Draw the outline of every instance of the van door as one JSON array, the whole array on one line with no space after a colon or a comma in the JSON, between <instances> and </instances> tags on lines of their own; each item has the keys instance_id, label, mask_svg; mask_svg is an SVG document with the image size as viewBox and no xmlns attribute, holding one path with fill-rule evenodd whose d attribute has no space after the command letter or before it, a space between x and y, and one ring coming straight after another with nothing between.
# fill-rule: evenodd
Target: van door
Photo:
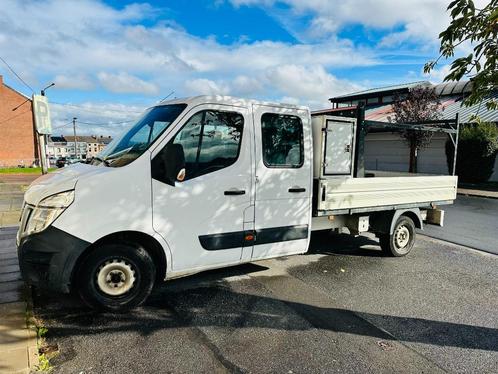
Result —
<instances>
[{"instance_id":1,"label":"van door","mask_svg":"<svg viewBox=\"0 0 498 374\"><path fill-rule=\"evenodd\" d=\"M324 175L352 175L352 161L354 153L353 135L354 129L354 122L350 120L327 120L326 123L325 148L324 153L325 162L324 167Z\"/></svg>"},{"instance_id":2,"label":"van door","mask_svg":"<svg viewBox=\"0 0 498 374\"><path fill-rule=\"evenodd\" d=\"M241 259L244 236L244 214L253 216L253 206L251 202L253 190L253 170L251 166L252 121L247 108L222 105L200 105L191 110L173 130L174 134L164 141L162 146L154 150L152 162L153 227L167 242L172 255L171 266L174 271L182 271L238 263ZM167 169L172 162L171 151L166 158L169 149L183 150L182 160L185 171L179 178L169 179Z\"/></svg>"},{"instance_id":3,"label":"van door","mask_svg":"<svg viewBox=\"0 0 498 374\"><path fill-rule=\"evenodd\" d=\"M253 105L253 116L255 132L255 151L256 173L255 202L255 243L253 250L252 259L266 258L305 252L308 248L311 218L312 177L311 172L312 158L311 131L309 113L305 110L292 109L262 105Z\"/></svg>"}]
</instances>

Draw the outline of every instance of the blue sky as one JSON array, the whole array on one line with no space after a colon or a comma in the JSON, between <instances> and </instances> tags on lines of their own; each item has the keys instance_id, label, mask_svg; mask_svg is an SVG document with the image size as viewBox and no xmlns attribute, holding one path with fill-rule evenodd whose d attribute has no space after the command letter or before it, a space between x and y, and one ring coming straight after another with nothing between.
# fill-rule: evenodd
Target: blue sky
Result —
<instances>
[{"instance_id":1,"label":"blue sky","mask_svg":"<svg viewBox=\"0 0 498 374\"><path fill-rule=\"evenodd\" d=\"M70 128L62 126L74 116L80 118L82 133L114 134L119 131L140 112L172 92L178 97L201 94L223 94L304 104L316 108L325 108L329 97L368 88L420 80L441 81L448 68L444 63L429 77L422 73L423 63L437 55L438 45L437 34L449 23L445 8L450 0L305 0L202 0L152 1L82 0L78 1L56 0L3 0L0 15L0 53L36 92L52 81L57 84L47 92L51 102L54 126L61 134ZM3 64L0 69L6 83L30 96L31 91L10 74Z\"/></svg>"}]
</instances>

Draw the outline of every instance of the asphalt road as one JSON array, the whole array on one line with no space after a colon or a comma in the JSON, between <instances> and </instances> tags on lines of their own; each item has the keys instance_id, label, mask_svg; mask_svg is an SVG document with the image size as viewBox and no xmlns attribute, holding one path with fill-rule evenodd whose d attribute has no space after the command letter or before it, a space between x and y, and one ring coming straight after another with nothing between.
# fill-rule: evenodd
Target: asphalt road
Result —
<instances>
[{"instance_id":1,"label":"asphalt road","mask_svg":"<svg viewBox=\"0 0 498 374\"><path fill-rule=\"evenodd\" d=\"M445 209L445 220L444 227L440 227L431 225L426 225L424 231L426 235L492 253L498 254L498 199L464 196L458 195L457 199L453 205L448 205L440 208Z\"/></svg>"},{"instance_id":2,"label":"asphalt road","mask_svg":"<svg viewBox=\"0 0 498 374\"><path fill-rule=\"evenodd\" d=\"M374 373L469 372L498 373L498 257L425 237L420 237L414 250L405 258L382 258L375 241L369 237L321 234L313 236L310 254L272 260L204 273L191 277L168 282L156 288L146 305L126 314L100 314L84 308L76 297L34 294L35 315L48 327L47 342L58 345L60 354L52 360L56 373L170 373L207 373L242 372L263 373L369 372Z\"/></svg>"}]
</instances>

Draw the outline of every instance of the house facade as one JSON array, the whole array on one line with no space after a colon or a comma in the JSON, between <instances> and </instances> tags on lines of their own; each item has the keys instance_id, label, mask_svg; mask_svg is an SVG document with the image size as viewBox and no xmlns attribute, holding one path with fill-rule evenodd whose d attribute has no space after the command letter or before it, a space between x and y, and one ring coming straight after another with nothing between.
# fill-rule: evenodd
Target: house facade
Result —
<instances>
[{"instance_id":1,"label":"house facade","mask_svg":"<svg viewBox=\"0 0 498 374\"><path fill-rule=\"evenodd\" d=\"M0 75L0 167L23 166L29 167L39 162L38 144L35 133L31 98L6 85L3 80L3 76Z\"/></svg>"},{"instance_id":2,"label":"house facade","mask_svg":"<svg viewBox=\"0 0 498 374\"><path fill-rule=\"evenodd\" d=\"M77 157L83 160L93 158L104 149L107 144L113 139L109 136L76 136L76 142L74 136L62 136L50 136L47 145L47 154L51 160L55 160L63 157L67 158L72 157ZM75 144L77 148L77 152L76 154Z\"/></svg>"}]
</instances>

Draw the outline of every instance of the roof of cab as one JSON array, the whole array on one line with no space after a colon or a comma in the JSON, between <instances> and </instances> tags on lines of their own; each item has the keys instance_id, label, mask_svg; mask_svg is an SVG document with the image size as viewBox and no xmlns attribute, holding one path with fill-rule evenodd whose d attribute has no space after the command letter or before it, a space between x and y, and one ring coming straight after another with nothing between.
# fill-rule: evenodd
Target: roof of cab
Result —
<instances>
[{"instance_id":1,"label":"roof of cab","mask_svg":"<svg viewBox=\"0 0 498 374\"><path fill-rule=\"evenodd\" d=\"M300 106L292 104L271 102L240 98L230 96L218 95L202 95L183 98L176 98L171 100L163 101L155 105L156 106L185 103L190 106L194 106L202 104L219 104L248 107L250 105L265 105L285 108L309 111L309 108L305 106Z\"/></svg>"}]
</instances>

